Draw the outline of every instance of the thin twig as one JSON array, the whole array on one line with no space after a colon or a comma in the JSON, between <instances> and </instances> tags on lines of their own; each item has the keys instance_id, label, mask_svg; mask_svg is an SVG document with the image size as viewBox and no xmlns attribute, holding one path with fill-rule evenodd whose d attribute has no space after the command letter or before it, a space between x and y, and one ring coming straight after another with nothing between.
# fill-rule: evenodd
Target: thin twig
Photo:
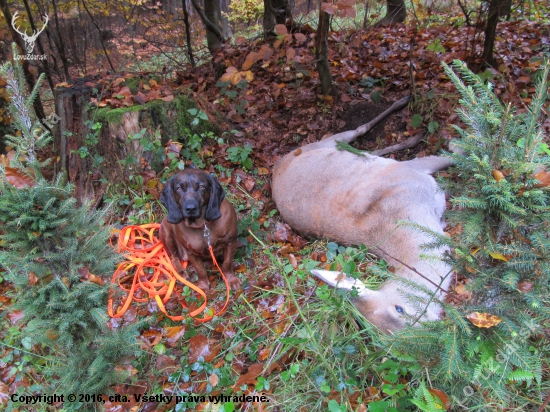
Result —
<instances>
[{"instance_id":1,"label":"thin twig","mask_svg":"<svg viewBox=\"0 0 550 412\"><path fill-rule=\"evenodd\" d=\"M441 287L414 268L397 258L387 253L382 249L380 247L376 246L376 248L380 250L383 254L403 265L410 270L417 274L430 283L438 289L448 294L450 292L449 291ZM439 275L440 278L443 279L447 276L443 277Z\"/></svg>"},{"instance_id":2,"label":"thin twig","mask_svg":"<svg viewBox=\"0 0 550 412\"><path fill-rule=\"evenodd\" d=\"M110 59L107 51L103 41L103 38L101 30L97 23L95 21L85 2L85 0L81 0L84 7L92 22L98 31L99 39L103 49L105 55L112 70L116 73L117 71L114 67Z\"/></svg>"},{"instance_id":3,"label":"thin twig","mask_svg":"<svg viewBox=\"0 0 550 412\"><path fill-rule=\"evenodd\" d=\"M467 11L461 0L458 0L459 7L460 7L465 18L465 22L468 27L471 27L472 25L469 18L471 13Z\"/></svg>"},{"instance_id":4,"label":"thin twig","mask_svg":"<svg viewBox=\"0 0 550 412\"><path fill-rule=\"evenodd\" d=\"M541 406L538 411L539 412L544 412L544 411L546 407L550 402L550 393L548 393L545 401Z\"/></svg>"},{"instance_id":5,"label":"thin twig","mask_svg":"<svg viewBox=\"0 0 550 412\"><path fill-rule=\"evenodd\" d=\"M419 322L419 321L422 317L426 313L429 306L435 298L435 293L432 293L429 300L426 304L423 311L419 314L415 320L411 325L412 326ZM444 280L444 278L441 278L441 281L439 286L438 286L441 290L441 284ZM449 296L451 295L446 295Z\"/></svg>"}]
</instances>

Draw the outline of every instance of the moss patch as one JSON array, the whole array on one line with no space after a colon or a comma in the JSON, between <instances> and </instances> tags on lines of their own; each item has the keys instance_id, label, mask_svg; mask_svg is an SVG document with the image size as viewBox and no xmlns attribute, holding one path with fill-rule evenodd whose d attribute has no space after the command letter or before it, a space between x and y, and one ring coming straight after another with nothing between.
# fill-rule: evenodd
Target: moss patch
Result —
<instances>
[{"instance_id":1,"label":"moss patch","mask_svg":"<svg viewBox=\"0 0 550 412\"><path fill-rule=\"evenodd\" d=\"M149 102L144 105L134 105L130 107L115 108L107 107L97 109L94 117L96 121L103 123L120 123L124 114L128 112L133 112L145 110L149 108L157 106L161 106L164 102L159 100Z\"/></svg>"},{"instance_id":2,"label":"moss patch","mask_svg":"<svg viewBox=\"0 0 550 412\"><path fill-rule=\"evenodd\" d=\"M90 117L96 121L105 124L117 124L121 122L124 113L131 112L139 112L139 121L140 125L152 133L159 128L164 143L170 139L184 143L188 142L189 136L205 134L209 132L216 132L216 128L211 122L202 119L194 124L195 116L189 113L189 109L197 109L195 102L187 96L182 94L178 96L171 102L164 102L161 100L155 100L142 105L136 105L129 107L115 108L115 109L108 107L91 110L97 110Z\"/></svg>"}]
</instances>

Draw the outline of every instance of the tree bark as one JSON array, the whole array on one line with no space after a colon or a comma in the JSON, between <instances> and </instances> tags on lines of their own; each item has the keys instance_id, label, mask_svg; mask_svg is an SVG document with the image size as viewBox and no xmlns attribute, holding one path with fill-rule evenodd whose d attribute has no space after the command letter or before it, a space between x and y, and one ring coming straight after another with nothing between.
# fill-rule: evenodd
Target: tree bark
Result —
<instances>
[{"instance_id":1,"label":"tree bark","mask_svg":"<svg viewBox=\"0 0 550 412\"><path fill-rule=\"evenodd\" d=\"M223 36L227 39L232 37L232 31L227 16L230 12L229 5L229 0L219 0L220 2L221 14L220 14L222 30Z\"/></svg>"},{"instance_id":2,"label":"tree bark","mask_svg":"<svg viewBox=\"0 0 550 412\"><path fill-rule=\"evenodd\" d=\"M196 0L191 0L194 7L205 26L206 31L207 43L209 51L213 54L217 51L226 40L222 33L221 18L221 13L219 4L219 0L205 0L205 7L204 12ZM218 13L220 16L218 19Z\"/></svg>"},{"instance_id":3,"label":"tree bark","mask_svg":"<svg viewBox=\"0 0 550 412\"><path fill-rule=\"evenodd\" d=\"M268 36L274 33L275 21L275 17L272 8L271 0L263 0L264 6L264 10L263 19L262 23L264 36Z\"/></svg>"},{"instance_id":4,"label":"tree bark","mask_svg":"<svg viewBox=\"0 0 550 412\"><path fill-rule=\"evenodd\" d=\"M489 6L486 26L485 31L485 36L483 52L482 57L484 62L485 62L491 66L496 66L496 62L493 55L496 32L499 16L499 11L501 4L503 0L491 0Z\"/></svg>"},{"instance_id":5,"label":"tree bark","mask_svg":"<svg viewBox=\"0 0 550 412\"><path fill-rule=\"evenodd\" d=\"M499 17L506 17L507 20L509 20L511 16L511 12L512 8L513 0L503 0L499 8Z\"/></svg>"},{"instance_id":6,"label":"tree bark","mask_svg":"<svg viewBox=\"0 0 550 412\"><path fill-rule=\"evenodd\" d=\"M223 28L221 22L221 11L220 7L219 0L204 0L204 7L205 17L214 24L215 24L222 34L222 36L218 36L218 34L211 31L207 28L206 33L208 47L211 53L220 48L224 38L223 33Z\"/></svg>"},{"instance_id":7,"label":"tree bark","mask_svg":"<svg viewBox=\"0 0 550 412\"><path fill-rule=\"evenodd\" d=\"M315 51L317 68L321 84L323 95L327 95L333 92L333 88L332 77L328 61L328 35L330 20L330 15L322 10L322 6L323 2L321 2L319 6L319 22L316 37L316 53Z\"/></svg>"},{"instance_id":8,"label":"tree bark","mask_svg":"<svg viewBox=\"0 0 550 412\"><path fill-rule=\"evenodd\" d=\"M370 0L366 0L365 3L364 8L365 6L365 11L362 25L362 29L365 30L367 28L368 22L369 13L370 7Z\"/></svg>"},{"instance_id":9,"label":"tree bark","mask_svg":"<svg viewBox=\"0 0 550 412\"><path fill-rule=\"evenodd\" d=\"M4 15L5 20L10 31L11 32L13 41L17 44L20 49L22 54L26 53L25 52L25 45L19 34L15 31L11 23L12 21L12 15L8 7L6 0L0 0L0 7ZM21 60L22 65L25 79L30 90L34 88L36 81L34 77L30 71L28 61L24 60ZM38 94L33 103L33 107L36 115L39 119L44 119L46 118L43 106L39 95Z\"/></svg>"},{"instance_id":10,"label":"tree bark","mask_svg":"<svg viewBox=\"0 0 550 412\"><path fill-rule=\"evenodd\" d=\"M276 24L286 24L288 19L292 17L290 5L288 0L271 0L272 10L274 14Z\"/></svg>"},{"instance_id":11,"label":"tree bark","mask_svg":"<svg viewBox=\"0 0 550 412\"><path fill-rule=\"evenodd\" d=\"M189 17L186 0L182 0L182 5L184 25L185 25L186 38L188 57L190 62L193 67L195 67L195 61L193 53L192 46L190 30Z\"/></svg>"},{"instance_id":12,"label":"tree bark","mask_svg":"<svg viewBox=\"0 0 550 412\"><path fill-rule=\"evenodd\" d=\"M86 121L93 119L93 111L87 110L93 90L85 82L97 82L98 77L87 76L76 80L73 87L56 89L54 95L56 113L61 118L54 129L54 150L60 157L56 172L64 171L70 182L74 184L74 195L79 205L88 199L94 199L104 193L105 183L100 181L100 177L108 178L112 182L120 182L127 179L129 171L121 165L120 160L132 156L136 159L141 159L143 148L139 143L128 138L141 130L138 111L129 111L123 114L121 120L115 123L103 122L101 131L97 137L97 143L87 142L87 135L92 132ZM133 167L132 173L140 172L139 161L135 164L126 167ZM77 151L82 147L88 148L88 154L83 157ZM103 161L99 162L93 158L95 154L103 157Z\"/></svg>"},{"instance_id":13,"label":"tree bark","mask_svg":"<svg viewBox=\"0 0 550 412\"><path fill-rule=\"evenodd\" d=\"M59 169L55 172L65 172L70 182L75 184L74 194L80 205L86 199L91 199L94 195L94 188L91 176L92 175L90 158L82 158L77 154L73 152L85 145L86 128L85 123L88 118L87 111L84 109L90 100L90 92L79 92L78 90L64 89L55 89L55 106L56 112L60 117L60 121L56 126L54 130L54 150L60 155Z\"/></svg>"},{"instance_id":14,"label":"tree bark","mask_svg":"<svg viewBox=\"0 0 550 412\"><path fill-rule=\"evenodd\" d=\"M391 25L404 22L406 18L406 8L404 0L387 0L387 7L386 14L380 21L376 23L376 26L383 25Z\"/></svg>"}]
</instances>

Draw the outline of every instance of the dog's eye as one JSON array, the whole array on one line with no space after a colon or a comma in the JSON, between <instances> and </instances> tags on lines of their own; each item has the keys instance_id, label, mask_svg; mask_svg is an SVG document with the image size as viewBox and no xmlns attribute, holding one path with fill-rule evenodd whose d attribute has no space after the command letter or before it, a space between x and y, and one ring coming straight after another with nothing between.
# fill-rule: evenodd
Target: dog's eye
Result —
<instances>
[{"instance_id":1,"label":"dog's eye","mask_svg":"<svg viewBox=\"0 0 550 412\"><path fill-rule=\"evenodd\" d=\"M204 190L205 188L205 186L203 185L199 185L199 190Z\"/></svg>"},{"instance_id":2,"label":"dog's eye","mask_svg":"<svg viewBox=\"0 0 550 412\"><path fill-rule=\"evenodd\" d=\"M403 308L400 306L396 305L395 307L396 311L400 314L403 314L404 312Z\"/></svg>"},{"instance_id":3,"label":"dog's eye","mask_svg":"<svg viewBox=\"0 0 550 412\"><path fill-rule=\"evenodd\" d=\"M176 188L176 191L179 192L184 192L184 191L183 187L180 186Z\"/></svg>"}]
</instances>

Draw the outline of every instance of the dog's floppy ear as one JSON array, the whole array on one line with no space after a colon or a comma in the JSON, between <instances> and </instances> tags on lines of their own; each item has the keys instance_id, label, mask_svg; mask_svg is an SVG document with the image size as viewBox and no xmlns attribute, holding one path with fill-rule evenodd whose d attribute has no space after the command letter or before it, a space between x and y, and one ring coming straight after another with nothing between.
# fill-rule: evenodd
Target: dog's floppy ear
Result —
<instances>
[{"instance_id":1,"label":"dog's floppy ear","mask_svg":"<svg viewBox=\"0 0 550 412\"><path fill-rule=\"evenodd\" d=\"M173 187L174 177L172 177L166 184L160 197L161 202L168 212L167 221L172 224L176 224L180 223L183 219L182 214L178 205L174 198Z\"/></svg>"},{"instance_id":2,"label":"dog's floppy ear","mask_svg":"<svg viewBox=\"0 0 550 412\"><path fill-rule=\"evenodd\" d=\"M217 219L221 217L221 213L220 208L222 202L225 196L225 192L215 177L209 174L208 177L211 186L209 203L208 204L205 215L205 219L208 221L212 221Z\"/></svg>"}]
</instances>

